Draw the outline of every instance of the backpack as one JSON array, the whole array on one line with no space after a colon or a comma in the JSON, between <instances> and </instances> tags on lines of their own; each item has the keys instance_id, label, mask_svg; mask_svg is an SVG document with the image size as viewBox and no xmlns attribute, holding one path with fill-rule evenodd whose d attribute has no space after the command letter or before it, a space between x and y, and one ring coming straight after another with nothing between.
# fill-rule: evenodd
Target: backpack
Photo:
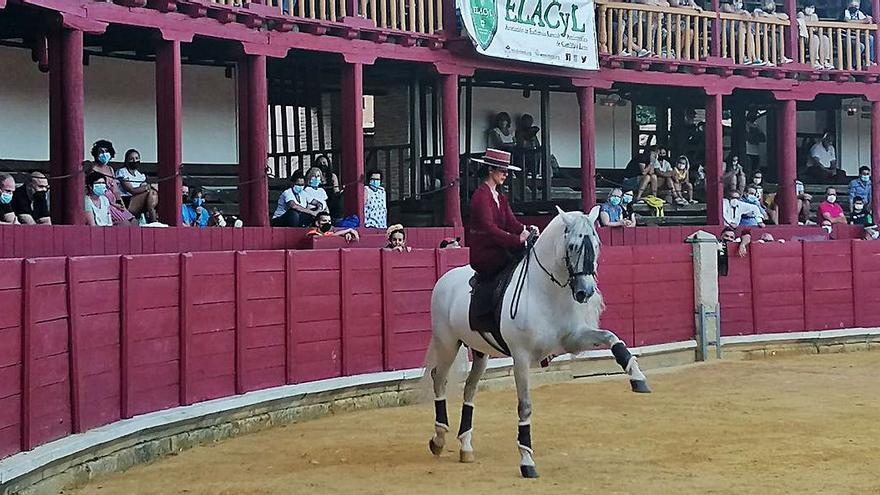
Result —
<instances>
[{"instance_id":1,"label":"backpack","mask_svg":"<svg viewBox=\"0 0 880 495\"><path fill-rule=\"evenodd\" d=\"M664 206L665 202L661 199L653 195L649 195L649 196L642 197L646 204L654 209L653 216L658 217L664 217Z\"/></svg>"}]
</instances>

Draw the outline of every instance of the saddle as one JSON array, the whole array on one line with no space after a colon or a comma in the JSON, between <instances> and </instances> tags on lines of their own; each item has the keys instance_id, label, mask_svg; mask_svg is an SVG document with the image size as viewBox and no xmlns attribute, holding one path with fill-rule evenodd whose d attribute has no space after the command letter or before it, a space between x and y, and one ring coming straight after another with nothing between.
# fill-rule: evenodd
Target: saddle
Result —
<instances>
[{"instance_id":1,"label":"saddle","mask_svg":"<svg viewBox=\"0 0 880 495\"><path fill-rule=\"evenodd\" d=\"M488 343L499 352L509 356L510 352L500 333L501 312L505 292L511 281L513 273L518 263L512 262L499 273L487 275L475 274L470 281L472 289L469 310L469 323L472 331L479 332Z\"/></svg>"}]
</instances>

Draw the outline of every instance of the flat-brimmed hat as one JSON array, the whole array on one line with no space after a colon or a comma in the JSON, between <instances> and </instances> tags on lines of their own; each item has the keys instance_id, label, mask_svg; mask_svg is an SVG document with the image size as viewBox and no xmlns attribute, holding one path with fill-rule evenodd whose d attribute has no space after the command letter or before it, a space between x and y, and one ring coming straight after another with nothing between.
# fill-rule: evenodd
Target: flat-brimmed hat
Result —
<instances>
[{"instance_id":1,"label":"flat-brimmed hat","mask_svg":"<svg viewBox=\"0 0 880 495\"><path fill-rule=\"evenodd\" d=\"M472 158L473 161L496 168L517 172L523 170L519 167L511 165L511 154L505 151L489 148L487 148L482 158Z\"/></svg>"}]
</instances>

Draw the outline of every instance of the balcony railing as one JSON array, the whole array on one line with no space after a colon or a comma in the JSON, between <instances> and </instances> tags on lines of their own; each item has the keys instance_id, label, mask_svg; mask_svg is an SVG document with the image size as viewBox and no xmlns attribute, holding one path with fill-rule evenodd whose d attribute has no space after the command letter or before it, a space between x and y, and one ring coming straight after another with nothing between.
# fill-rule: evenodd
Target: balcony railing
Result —
<instances>
[{"instance_id":1,"label":"balcony railing","mask_svg":"<svg viewBox=\"0 0 880 495\"><path fill-rule=\"evenodd\" d=\"M806 33L801 32L799 39L799 59L801 63L809 64L815 67L851 71L862 71L871 65L873 58L874 37L878 28L878 24L863 24L834 21L805 21Z\"/></svg>"},{"instance_id":2,"label":"balcony railing","mask_svg":"<svg viewBox=\"0 0 880 495\"><path fill-rule=\"evenodd\" d=\"M711 24L716 13L701 12L689 9L662 7L614 2L600 2L598 6L598 41L601 52L616 55L646 56L651 55L672 59L685 60L698 60L709 56Z\"/></svg>"},{"instance_id":3,"label":"balcony railing","mask_svg":"<svg viewBox=\"0 0 880 495\"><path fill-rule=\"evenodd\" d=\"M335 22L341 21L345 16L360 16L370 20L379 28L431 35L442 28L443 0L357 0L358 12L348 12L346 0L263 0L267 5L278 8L283 14L302 18ZM227 3L239 0L212 0L218 3Z\"/></svg>"},{"instance_id":4,"label":"balcony railing","mask_svg":"<svg viewBox=\"0 0 880 495\"><path fill-rule=\"evenodd\" d=\"M735 64L744 64L767 63L777 65L785 62L785 30L790 25L789 21L776 18L758 18L748 17L738 14L720 13L721 57L732 60Z\"/></svg>"}]
</instances>

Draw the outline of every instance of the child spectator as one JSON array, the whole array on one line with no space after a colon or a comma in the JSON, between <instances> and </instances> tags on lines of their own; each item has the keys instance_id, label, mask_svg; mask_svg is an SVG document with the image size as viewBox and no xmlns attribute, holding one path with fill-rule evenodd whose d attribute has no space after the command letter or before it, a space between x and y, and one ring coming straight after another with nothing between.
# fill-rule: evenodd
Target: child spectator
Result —
<instances>
[{"instance_id":1,"label":"child spectator","mask_svg":"<svg viewBox=\"0 0 880 495\"><path fill-rule=\"evenodd\" d=\"M5 174L0 174L0 224L19 224L12 206L12 200L15 189L15 182L11 175Z\"/></svg>"},{"instance_id":2,"label":"child spectator","mask_svg":"<svg viewBox=\"0 0 880 495\"><path fill-rule=\"evenodd\" d=\"M871 204L872 198L872 189L870 168L866 166L859 167L859 178L852 180L849 184L848 192L852 211L854 211L855 198L860 197L863 201L863 206L867 208Z\"/></svg>"},{"instance_id":3,"label":"child spectator","mask_svg":"<svg viewBox=\"0 0 880 495\"><path fill-rule=\"evenodd\" d=\"M861 196L855 196L852 206L853 210L851 216L852 224L857 225L864 225L873 224L873 218L866 206L865 202Z\"/></svg>"},{"instance_id":4,"label":"child spectator","mask_svg":"<svg viewBox=\"0 0 880 495\"><path fill-rule=\"evenodd\" d=\"M356 230L351 228L335 230L332 226L330 213L326 211L322 211L317 214L312 228L306 233L310 237L324 237L337 236L344 237L346 241L350 242L359 240L359 236Z\"/></svg>"},{"instance_id":5,"label":"child spectator","mask_svg":"<svg viewBox=\"0 0 880 495\"><path fill-rule=\"evenodd\" d=\"M205 201L202 190L196 189L191 189L189 196L189 201L182 205L182 217L184 226L192 226L202 228L207 227L209 219L209 215L207 210L204 206Z\"/></svg>"},{"instance_id":6,"label":"child spectator","mask_svg":"<svg viewBox=\"0 0 880 495\"><path fill-rule=\"evenodd\" d=\"M411 247L406 245L406 235L404 227L398 223L388 228L386 232L388 243L385 248L395 251L406 252L412 251Z\"/></svg>"},{"instance_id":7,"label":"child spectator","mask_svg":"<svg viewBox=\"0 0 880 495\"><path fill-rule=\"evenodd\" d=\"M385 189L381 186L382 178L381 173L377 170L373 170L368 174L369 179L365 190L364 223L364 227L369 228L387 228L387 198Z\"/></svg>"},{"instance_id":8,"label":"child spectator","mask_svg":"<svg viewBox=\"0 0 880 495\"><path fill-rule=\"evenodd\" d=\"M673 194L676 204L683 206L696 203L693 197L693 186L690 180L689 160L686 156L682 155L677 158L675 169L673 170L672 183ZM685 197L685 191L688 196Z\"/></svg>"},{"instance_id":9,"label":"child spectator","mask_svg":"<svg viewBox=\"0 0 880 495\"><path fill-rule=\"evenodd\" d=\"M107 188L106 179L103 174L92 170L86 177L85 214L86 224L91 226L108 227L113 225L110 213L110 203L107 197L105 196Z\"/></svg>"}]
</instances>

